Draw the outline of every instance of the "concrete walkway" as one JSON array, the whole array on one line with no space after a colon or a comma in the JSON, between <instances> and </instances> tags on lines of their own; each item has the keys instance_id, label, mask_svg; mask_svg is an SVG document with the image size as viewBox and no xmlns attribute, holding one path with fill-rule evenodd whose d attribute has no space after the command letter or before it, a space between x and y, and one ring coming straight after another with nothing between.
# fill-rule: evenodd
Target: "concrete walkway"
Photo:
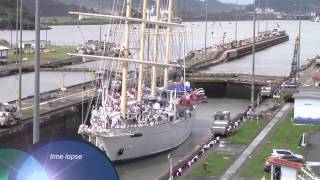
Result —
<instances>
[{"instance_id":1,"label":"concrete walkway","mask_svg":"<svg viewBox=\"0 0 320 180\"><path fill-rule=\"evenodd\" d=\"M319 142L320 136L320 132L318 131L307 136L307 145L305 149L304 150L304 156L307 161L314 162L320 162L320 158L319 154L320 150L320 140ZM313 170L312 171L318 176L320 176L320 166L314 166L310 168Z\"/></svg>"},{"instance_id":2,"label":"concrete walkway","mask_svg":"<svg viewBox=\"0 0 320 180\"><path fill-rule=\"evenodd\" d=\"M243 152L234 162L227 170L224 175L222 175L220 179L222 180L226 180L239 179L238 174L239 176L239 171L240 169L249 157L263 140L269 133L273 128L289 111L292 107L292 103L286 103L282 108L275 116L259 134Z\"/></svg>"}]
</instances>

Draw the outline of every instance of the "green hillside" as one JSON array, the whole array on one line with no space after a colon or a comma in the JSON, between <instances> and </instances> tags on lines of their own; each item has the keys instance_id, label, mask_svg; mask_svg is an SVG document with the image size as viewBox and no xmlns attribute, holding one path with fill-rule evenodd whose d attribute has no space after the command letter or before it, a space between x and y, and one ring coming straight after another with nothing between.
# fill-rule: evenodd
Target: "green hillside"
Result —
<instances>
[{"instance_id":1,"label":"green hillside","mask_svg":"<svg viewBox=\"0 0 320 180\"><path fill-rule=\"evenodd\" d=\"M271 7L277 11L280 11L288 13L297 13L299 9L300 0L268 0L269 7ZM318 7L320 7L320 0L302 0L302 9L303 13L307 13L313 10ZM259 5L259 1L261 6L262 7L267 7L267 1L265 0L256 0L257 5Z\"/></svg>"},{"instance_id":2,"label":"green hillside","mask_svg":"<svg viewBox=\"0 0 320 180\"><path fill-rule=\"evenodd\" d=\"M16 1L14 0L0 0L0 5L1 3L0 10L0 28L3 29L15 29L16 23ZM26 8L23 8L24 13L23 14L24 17L23 26L24 29L33 29L34 27L34 18L29 12Z\"/></svg>"}]
</instances>

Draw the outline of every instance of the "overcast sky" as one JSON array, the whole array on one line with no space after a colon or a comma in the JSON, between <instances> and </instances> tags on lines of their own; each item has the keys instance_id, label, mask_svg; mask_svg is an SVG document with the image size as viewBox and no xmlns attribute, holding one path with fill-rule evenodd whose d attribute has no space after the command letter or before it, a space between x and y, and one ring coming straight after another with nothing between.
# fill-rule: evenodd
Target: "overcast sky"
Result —
<instances>
[{"instance_id":1,"label":"overcast sky","mask_svg":"<svg viewBox=\"0 0 320 180\"><path fill-rule=\"evenodd\" d=\"M238 0L238 3L241 4L246 4L253 3L253 0ZM236 0L219 0L220 2L231 3L236 3Z\"/></svg>"}]
</instances>

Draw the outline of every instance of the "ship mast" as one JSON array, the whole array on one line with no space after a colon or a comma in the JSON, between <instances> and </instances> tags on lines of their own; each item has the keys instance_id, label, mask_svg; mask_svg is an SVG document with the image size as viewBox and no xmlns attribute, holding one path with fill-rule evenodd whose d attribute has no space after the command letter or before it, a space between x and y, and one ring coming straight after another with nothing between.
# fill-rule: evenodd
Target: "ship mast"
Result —
<instances>
[{"instance_id":1,"label":"ship mast","mask_svg":"<svg viewBox=\"0 0 320 180\"><path fill-rule=\"evenodd\" d=\"M165 59L165 63L167 64L169 63L169 59L171 47L170 44L171 40L172 28L170 27L167 28L166 40L166 44ZM168 22L171 23L172 23L173 13L173 0L169 0L168 9ZM168 87L168 81L169 77L168 68L164 68L164 89L167 89Z\"/></svg>"},{"instance_id":2,"label":"ship mast","mask_svg":"<svg viewBox=\"0 0 320 180\"><path fill-rule=\"evenodd\" d=\"M126 119L127 106L127 94L128 84L127 80L128 72L128 62L124 62L122 68L122 85L121 100L120 104L121 112L121 117L124 119ZM129 22L127 19L125 22L125 35L124 53L124 58L128 58L129 56ZM131 16L131 5L132 0L127 0L126 18L130 18Z\"/></svg>"},{"instance_id":3,"label":"ship mast","mask_svg":"<svg viewBox=\"0 0 320 180\"><path fill-rule=\"evenodd\" d=\"M153 56L153 62L158 62L158 52L159 34L159 24L156 24L155 27L154 47ZM157 77L157 71L156 66L152 66L152 75L151 90L151 94L152 96L156 96L157 92L156 93ZM160 0L157 0L156 3L156 21L159 21L160 19Z\"/></svg>"},{"instance_id":4,"label":"ship mast","mask_svg":"<svg viewBox=\"0 0 320 180\"><path fill-rule=\"evenodd\" d=\"M144 69L144 65L142 64L140 64L139 69L138 90L137 101L138 104L140 104L142 103L143 89ZM141 28L140 45L140 50L139 55L141 60L144 60L145 58L145 41L146 35L145 37L146 26L146 22L142 22ZM147 20L147 12L148 0L144 0L143 3L143 7L142 18L143 20Z\"/></svg>"},{"instance_id":5,"label":"ship mast","mask_svg":"<svg viewBox=\"0 0 320 180\"><path fill-rule=\"evenodd\" d=\"M172 26L177 27L184 27L184 25L176 23L160 21L160 0L157 0L157 11L156 20L147 19L146 13L147 5L148 0L144 0L144 8L143 19L131 17L131 10L132 0L127 0L127 6L126 17L110 15L102 14L91 13L77 12L69 12L70 14L79 15L79 20L86 19L95 18L112 19L121 21L125 21L125 39L124 54L122 57L100 56L69 53L67 53L71 56L101 59L101 60L105 60L123 62L122 71L122 86L121 101L120 105L122 118L126 119L127 103L127 95L128 83L127 79L128 73L128 63L138 64L143 66L140 66L138 90L138 103L141 103L142 99L143 89L143 82L142 82L144 75L143 71L145 66L152 66L153 71L152 75L152 95L156 95L156 84L157 76L156 67L163 67L168 69L168 67L182 68L184 66L178 65L158 62L158 54L159 32L160 25L168 28ZM129 59L129 22L142 23L142 32L140 41L140 59ZM155 25L155 35L154 48L153 61L148 61L142 56L145 56L144 52L146 24ZM169 62L168 57L165 61Z\"/></svg>"}]
</instances>

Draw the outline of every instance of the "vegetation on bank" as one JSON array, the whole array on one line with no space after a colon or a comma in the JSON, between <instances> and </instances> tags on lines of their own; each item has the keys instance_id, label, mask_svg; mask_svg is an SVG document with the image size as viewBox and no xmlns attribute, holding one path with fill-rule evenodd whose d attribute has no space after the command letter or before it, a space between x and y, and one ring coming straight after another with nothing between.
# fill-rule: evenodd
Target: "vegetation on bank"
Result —
<instances>
[{"instance_id":1,"label":"vegetation on bank","mask_svg":"<svg viewBox=\"0 0 320 180\"><path fill-rule=\"evenodd\" d=\"M3 39L0 39L0 45L3 46L9 47L10 45L11 44L7 41Z\"/></svg>"},{"instance_id":2,"label":"vegetation on bank","mask_svg":"<svg viewBox=\"0 0 320 180\"><path fill-rule=\"evenodd\" d=\"M42 17L41 20L41 24L45 26L49 26L64 25L95 25L100 24L100 20L98 19L84 19L80 21L79 21L77 17L73 16L70 16L66 17ZM101 22L101 24L110 24L111 21L110 20L102 19Z\"/></svg>"},{"instance_id":3,"label":"vegetation on bank","mask_svg":"<svg viewBox=\"0 0 320 180\"><path fill-rule=\"evenodd\" d=\"M235 159L237 157L233 154L229 154L212 152L206 159L200 161L196 166L192 167L192 168L188 174L185 179L187 180L198 179L195 177L204 176L206 177L211 176L221 176L225 171L231 164ZM248 120L241 125L237 131L233 133L225 139L228 143L234 144L247 145L255 138L266 125L269 121L267 118L262 117L262 118L252 120ZM203 168L203 165L204 161L208 163L208 169L206 172Z\"/></svg>"},{"instance_id":4,"label":"vegetation on bank","mask_svg":"<svg viewBox=\"0 0 320 180\"><path fill-rule=\"evenodd\" d=\"M267 118L258 118L260 119L249 120L241 125L241 127L235 132L225 140L232 144L236 144L247 145L252 142L252 141L261 131L266 125L269 121Z\"/></svg>"},{"instance_id":5,"label":"vegetation on bank","mask_svg":"<svg viewBox=\"0 0 320 180\"><path fill-rule=\"evenodd\" d=\"M288 115L285 120L281 121L270 133L270 134L266 139L265 143L257 149L257 150L253 155L249 162L245 167L243 171L241 176L246 177L255 177L259 178L264 177L265 173L263 169L265 162L270 153L274 148L283 149L288 149L293 151L293 152L301 154L303 151L303 149L299 148L299 144L301 137L303 133L311 133L315 131L320 131L320 126L302 125L294 125L291 120L293 116L293 110Z\"/></svg>"},{"instance_id":6,"label":"vegetation on bank","mask_svg":"<svg viewBox=\"0 0 320 180\"><path fill-rule=\"evenodd\" d=\"M225 171L231 164L234 160L235 160L236 156L232 154L218 153L213 153L193 167L191 169L189 174L183 179L189 180L196 179L198 179L193 177L203 176L207 176L205 177L212 176L218 176L222 175ZM206 170L204 170L203 165L204 162L208 163L208 169Z\"/></svg>"},{"instance_id":7,"label":"vegetation on bank","mask_svg":"<svg viewBox=\"0 0 320 180\"><path fill-rule=\"evenodd\" d=\"M22 117L25 118L33 117L33 112L34 114L33 109L34 108L30 108L28 109L22 110ZM40 114L45 112L48 110L41 108L39 112Z\"/></svg>"},{"instance_id":8,"label":"vegetation on bank","mask_svg":"<svg viewBox=\"0 0 320 180\"><path fill-rule=\"evenodd\" d=\"M0 0L0 29L15 29L16 27L16 1L12 0ZM34 19L33 15L30 14L28 10L24 7L23 10L23 29L34 29Z\"/></svg>"},{"instance_id":9,"label":"vegetation on bank","mask_svg":"<svg viewBox=\"0 0 320 180\"><path fill-rule=\"evenodd\" d=\"M270 7L274 9L275 9L275 11L288 13L297 14L297 13L299 10L299 6L300 0L280 0L282 1L276 0L271 0L265 1L255 0L257 5L258 3L261 8L263 8ZM320 6L319 1L320 0L303 0L303 6L301 10L304 14L314 10L318 7ZM252 8L252 7L253 6L249 7Z\"/></svg>"},{"instance_id":10,"label":"vegetation on bank","mask_svg":"<svg viewBox=\"0 0 320 180\"><path fill-rule=\"evenodd\" d=\"M42 50L40 56L42 61L43 60L60 60L67 59L68 57L67 53L70 53L75 52L76 47L74 46L48 46L48 48ZM23 59L27 61L34 61L35 57L34 50L26 50L22 56ZM16 60L16 55L14 50L10 50L9 53L9 62L15 62Z\"/></svg>"}]
</instances>

